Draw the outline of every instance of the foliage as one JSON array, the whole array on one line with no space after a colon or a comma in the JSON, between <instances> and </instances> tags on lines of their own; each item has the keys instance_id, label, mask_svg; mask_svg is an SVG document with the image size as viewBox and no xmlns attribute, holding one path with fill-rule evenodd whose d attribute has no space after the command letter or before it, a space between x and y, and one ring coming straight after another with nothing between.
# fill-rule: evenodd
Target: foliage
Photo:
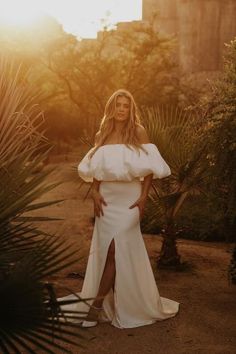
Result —
<instances>
[{"instance_id":1,"label":"foliage","mask_svg":"<svg viewBox=\"0 0 236 354\"><path fill-rule=\"evenodd\" d=\"M128 28L119 28L115 31L102 31L96 40L84 40L80 42L66 35L60 36L41 57L43 64L60 82L58 91L66 93L77 112L77 120L79 116L81 130L89 128L89 133L93 137L103 113L105 104L109 96L118 88L125 87L133 93L139 105L153 102L159 93L159 101L163 103L166 99L166 94L176 100L177 96L175 88L177 81L175 77L175 63L170 54L173 44L169 38L161 38L153 29L151 25L139 23L131 23Z\"/></svg>"},{"instance_id":2,"label":"foliage","mask_svg":"<svg viewBox=\"0 0 236 354\"><path fill-rule=\"evenodd\" d=\"M49 147L41 129L43 115L36 103L37 96L33 94L32 87L25 84L26 80L20 74L20 68L1 57L0 64L1 75L0 80L0 209L0 306L1 313L0 326L0 347L2 352L7 353L33 352L35 346L49 353L53 353L52 348L70 352L63 347L63 342L79 345L78 341L81 337L81 333L77 328L77 335L73 330L74 325L67 322L61 323L61 318L67 318L68 314L60 309L61 302L57 300L53 285L47 282L48 277L76 261L76 251L56 238L40 231L32 222L37 221L47 221L51 219L33 216L32 211L57 203L59 201L39 202L35 201L45 193L55 187L59 183L46 184L45 179L52 170L45 169L35 174L35 167L44 160ZM74 313L75 318L80 318L80 313Z\"/></svg>"},{"instance_id":3,"label":"foliage","mask_svg":"<svg viewBox=\"0 0 236 354\"><path fill-rule=\"evenodd\" d=\"M155 107L143 110L143 123L147 130L151 140L158 148L170 167L172 173L168 178L153 181L153 192L150 196L152 204L152 211L149 217L149 227L158 220L162 220L164 222L162 232L164 237L159 264L168 265L177 265L181 262L176 247L177 230L176 227L176 217L182 209L187 198L197 196L203 193L207 174L207 166L203 157L205 153L205 146L198 147L197 140L199 130L197 117L189 112L179 108L162 107L162 108Z\"/></svg>"},{"instance_id":4,"label":"foliage","mask_svg":"<svg viewBox=\"0 0 236 354\"><path fill-rule=\"evenodd\" d=\"M189 198L184 205L180 215L176 219L179 237L210 242L210 241L215 242L219 241L224 242L228 242L233 241L234 236L234 232L233 228L226 227L224 221L225 216L223 211L221 207L221 200L219 194L215 195L208 189L206 194L200 195L197 199Z\"/></svg>"},{"instance_id":5,"label":"foliage","mask_svg":"<svg viewBox=\"0 0 236 354\"><path fill-rule=\"evenodd\" d=\"M67 135L72 137L86 135L85 129L89 126L89 134L93 135L103 114L105 104L109 96L118 88L125 87L133 93L139 105L153 104L158 94L158 102L174 101L178 100L178 83L177 70L172 51L174 44L172 39L162 37L154 31L152 26L141 22L128 23L124 29L121 25L117 30L99 32L98 39L78 41L74 36L64 33L59 26L55 31L55 26L48 27L48 36L42 37L37 49L28 35L24 36L29 42L33 49L31 53L26 49L26 42L14 43L15 36L13 42L18 49L18 53L27 64L31 66L30 82L41 89L43 95L40 99L47 115L47 125L50 129L50 134L58 135L62 138ZM28 55L23 56L24 50Z\"/></svg>"},{"instance_id":6,"label":"foliage","mask_svg":"<svg viewBox=\"0 0 236 354\"><path fill-rule=\"evenodd\" d=\"M225 215L222 206L221 196L220 193L213 193L210 189L206 188L207 194L203 193L196 198L194 197L189 197L182 206L180 213L176 215L175 226L176 224L176 230L178 237L187 239L203 241L211 241L215 242L219 241L224 242L233 242L234 238L234 232L235 228L230 226L225 225ZM155 207L150 199L148 201L142 223L142 229L144 233L156 234L160 234L163 227L164 222L163 218L157 217L155 213Z\"/></svg>"},{"instance_id":7,"label":"foliage","mask_svg":"<svg viewBox=\"0 0 236 354\"><path fill-rule=\"evenodd\" d=\"M236 129L236 38L227 45L227 52L224 61L224 71L218 80L212 84L212 93L206 100L202 106L204 113L206 123L202 133L202 140L208 141L208 156L211 166L211 173L213 177L212 190L219 190L221 193L221 198L225 216L225 224L232 225L235 223L236 213Z\"/></svg>"},{"instance_id":8,"label":"foliage","mask_svg":"<svg viewBox=\"0 0 236 354\"><path fill-rule=\"evenodd\" d=\"M186 100L188 95L192 99L193 93L186 84L182 84L174 54L177 43L174 38L161 35L157 33L154 24L137 21L118 24L116 30L105 30L98 33L97 39L85 39L80 41L74 36L64 32L62 28L55 20L48 18L37 27L33 28L30 34L22 31L18 33L7 32L4 38L4 31L0 28L3 39L2 44L5 51L13 53L14 57L19 58L23 64L24 70L30 69L29 82L42 92L40 103L44 110L46 118L45 125L47 129L47 136L54 139L74 139L82 136L93 138L104 111L105 104L110 95L117 89L123 87L132 92L139 106L151 106L157 104L176 104L180 100Z\"/></svg>"},{"instance_id":9,"label":"foliage","mask_svg":"<svg viewBox=\"0 0 236 354\"><path fill-rule=\"evenodd\" d=\"M211 82L212 91L210 95L203 97L201 102L193 108L198 112L198 134L192 133L190 139L194 138L198 146L202 145L206 147L206 151L203 157L208 170L208 178L205 179L204 185L204 189L207 190L207 194L195 200L191 198L184 204L180 214L176 217L176 227L179 231L178 234L182 237L207 240L233 241L235 238L235 227L236 223L235 212L235 169L235 139L236 133L235 129L236 89L236 41L232 41L227 47L228 51L225 60L224 71L215 82ZM143 223L143 228L152 232L156 229L160 230L161 224L152 212L151 204L148 208L150 212L146 217ZM160 135L158 145L166 141L166 137ZM175 152L173 148L167 159L175 156ZM153 137L157 133L153 133Z\"/></svg>"},{"instance_id":10,"label":"foliage","mask_svg":"<svg viewBox=\"0 0 236 354\"><path fill-rule=\"evenodd\" d=\"M226 45L227 51L224 60L224 69L222 74L218 80L212 84L212 94L203 102L202 107L206 121L201 137L202 141L207 141L208 145L208 157L211 167L212 182L210 188L214 194L215 191L220 192L221 208L224 214L224 221L222 224L225 230L233 230L235 241L236 209L236 121L236 38ZM233 281L235 277L233 266L235 263L235 252L232 256L230 276Z\"/></svg>"}]
</instances>

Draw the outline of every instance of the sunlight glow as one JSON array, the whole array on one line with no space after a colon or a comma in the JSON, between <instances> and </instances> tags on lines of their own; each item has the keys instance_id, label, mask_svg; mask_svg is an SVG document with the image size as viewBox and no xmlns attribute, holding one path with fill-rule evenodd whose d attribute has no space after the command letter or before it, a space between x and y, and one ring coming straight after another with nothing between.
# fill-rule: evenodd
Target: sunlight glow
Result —
<instances>
[{"instance_id":1,"label":"sunlight glow","mask_svg":"<svg viewBox=\"0 0 236 354\"><path fill-rule=\"evenodd\" d=\"M0 19L1 23L14 26L17 25L29 25L33 23L41 16L41 12L39 7L38 6L36 1L30 0L18 0L20 1L14 0L0 0Z\"/></svg>"},{"instance_id":2,"label":"sunlight glow","mask_svg":"<svg viewBox=\"0 0 236 354\"><path fill-rule=\"evenodd\" d=\"M129 21L141 19L142 9L142 0L0 0L0 22L2 23L14 25L27 25L34 23L43 13L55 17L57 21L61 23L66 31L74 34L83 38L89 38L96 37L96 33L104 27L111 28L118 22L125 21Z\"/></svg>"}]
</instances>

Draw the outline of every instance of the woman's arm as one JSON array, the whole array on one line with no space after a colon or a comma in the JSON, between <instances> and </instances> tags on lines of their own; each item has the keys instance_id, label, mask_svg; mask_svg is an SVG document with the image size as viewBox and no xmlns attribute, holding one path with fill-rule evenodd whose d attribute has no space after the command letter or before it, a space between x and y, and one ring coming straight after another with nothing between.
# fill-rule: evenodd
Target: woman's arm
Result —
<instances>
[{"instance_id":1,"label":"woman's arm","mask_svg":"<svg viewBox=\"0 0 236 354\"><path fill-rule=\"evenodd\" d=\"M104 215L103 209L103 205L105 205L106 207L107 204L102 196L99 191L99 187L101 182L97 180L94 177L93 181L92 186L91 192L92 190L92 197L94 204L94 212L95 216L101 217L100 216L100 215Z\"/></svg>"},{"instance_id":2,"label":"woman's arm","mask_svg":"<svg viewBox=\"0 0 236 354\"><path fill-rule=\"evenodd\" d=\"M93 179L93 180L91 188L92 193L95 192L99 192L99 188L101 181L99 181L94 178Z\"/></svg>"},{"instance_id":3,"label":"woman's arm","mask_svg":"<svg viewBox=\"0 0 236 354\"><path fill-rule=\"evenodd\" d=\"M151 185L153 177L153 174L150 174L145 177L144 176L144 180L142 184L142 190L141 197L146 198L148 197L148 195Z\"/></svg>"},{"instance_id":4,"label":"woman's arm","mask_svg":"<svg viewBox=\"0 0 236 354\"><path fill-rule=\"evenodd\" d=\"M136 202L129 207L131 209L138 206L140 215L140 220L142 219L147 200L148 195L151 185L153 174L151 174L144 177L144 181L142 184L142 191L140 196Z\"/></svg>"},{"instance_id":5,"label":"woman's arm","mask_svg":"<svg viewBox=\"0 0 236 354\"><path fill-rule=\"evenodd\" d=\"M91 188L92 197L94 204L94 215L100 217L100 215L104 215L103 209L103 205L107 205L104 199L101 195L99 191L99 189L101 181L96 180L98 179L93 178L93 180ZM100 134L98 131L95 136L95 146L97 145L100 135Z\"/></svg>"},{"instance_id":6,"label":"woman's arm","mask_svg":"<svg viewBox=\"0 0 236 354\"><path fill-rule=\"evenodd\" d=\"M136 133L140 144L145 144L150 143L150 141L147 133L145 129L142 125L139 124L136 128ZM146 198L147 198L151 185L153 174L151 174L145 177L144 176L144 181L142 184L142 192L141 197Z\"/></svg>"},{"instance_id":7,"label":"woman's arm","mask_svg":"<svg viewBox=\"0 0 236 354\"><path fill-rule=\"evenodd\" d=\"M144 181L142 183L142 189L141 194L139 198L135 203L130 206L130 210L131 209L137 206L139 208L140 216L140 220L141 220L143 216L146 203L149 191L151 186L153 175L154 174L150 174L144 177ZM140 144L145 144L150 142L146 131L144 127L142 125L138 125L136 128L136 133Z\"/></svg>"}]
</instances>

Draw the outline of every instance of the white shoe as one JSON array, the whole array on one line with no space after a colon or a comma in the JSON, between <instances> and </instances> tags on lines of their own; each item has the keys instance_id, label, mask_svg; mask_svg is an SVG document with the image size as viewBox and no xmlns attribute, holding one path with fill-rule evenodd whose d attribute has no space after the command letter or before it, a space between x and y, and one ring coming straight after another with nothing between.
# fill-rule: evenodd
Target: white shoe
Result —
<instances>
[{"instance_id":1,"label":"white shoe","mask_svg":"<svg viewBox=\"0 0 236 354\"><path fill-rule=\"evenodd\" d=\"M97 325L98 324L100 315L103 310L103 308L98 308L94 306L91 306L89 315L88 316L82 323L82 327L93 327ZM95 318L90 320L89 317L90 315L91 317L94 315ZM91 313L94 314L91 316Z\"/></svg>"},{"instance_id":2,"label":"white shoe","mask_svg":"<svg viewBox=\"0 0 236 354\"><path fill-rule=\"evenodd\" d=\"M88 328L91 327L95 327L98 323L98 321L90 321L87 320L83 321L81 326L84 327Z\"/></svg>"}]
</instances>

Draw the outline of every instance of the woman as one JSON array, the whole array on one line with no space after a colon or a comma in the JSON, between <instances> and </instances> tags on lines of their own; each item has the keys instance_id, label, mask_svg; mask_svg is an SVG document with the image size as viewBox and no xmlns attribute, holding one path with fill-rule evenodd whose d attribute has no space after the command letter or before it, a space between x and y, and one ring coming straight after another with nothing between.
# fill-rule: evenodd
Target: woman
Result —
<instances>
[{"instance_id":1,"label":"woman","mask_svg":"<svg viewBox=\"0 0 236 354\"><path fill-rule=\"evenodd\" d=\"M92 182L92 196L94 204L95 222L89 258L82 290L80 294L81 298L94 298L86 303L79 303L76 309L83 310L88 312L86 319L82 325L87 328L96 325L101 319L101 312L105 319L118 328L130 328L146 325L172 317L178 312L179 303L159 296L153 273L140 229L140 221L142 217L151 184L153 178L162 178L170 175L170 168L163 159L155 145L150 143L146 132L140 122L136 105L132 95L127 91L122 89L115 92L107 102L104 115L98 132L95 138L95 147L89 151L78 166L79 175L87 182Z\"/></svg>"}]
</instances>

